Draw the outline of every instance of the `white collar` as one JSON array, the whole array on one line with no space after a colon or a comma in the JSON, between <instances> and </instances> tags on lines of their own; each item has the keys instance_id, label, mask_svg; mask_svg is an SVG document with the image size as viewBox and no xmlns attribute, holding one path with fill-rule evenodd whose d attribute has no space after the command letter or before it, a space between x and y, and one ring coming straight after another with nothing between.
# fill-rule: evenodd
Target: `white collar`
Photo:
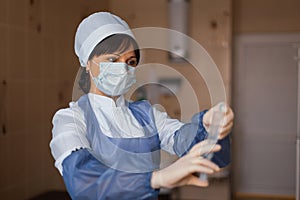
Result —
<instances>
[{"instance_id":1,"label":"white collar","mask_svg":"<svg viewBox=\"0 0 300 200\"><path fill-rule=\"evenodd\" d=\"M125 99L123 95L119 96L115 102L112 98L96 94L92 93L88 93L88 97L90 101L93 106L93 107L98 108L102 108L106 107L111 108L122 107L126 105Z\"/></svg>"}]
</instances>

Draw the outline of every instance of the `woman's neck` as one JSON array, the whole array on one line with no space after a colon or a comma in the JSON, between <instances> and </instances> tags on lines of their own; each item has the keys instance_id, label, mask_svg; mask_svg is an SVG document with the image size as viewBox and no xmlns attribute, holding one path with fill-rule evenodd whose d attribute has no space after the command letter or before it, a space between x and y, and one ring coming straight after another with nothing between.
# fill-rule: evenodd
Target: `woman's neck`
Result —
<instances>
[{"instance_id":1,"label":"woman's neck","mask_svg":"<svg viewBox=\"0 0 300 200\"><path fill-rule=\"evenodd\" d=\"M101 91L96 87L93 85L92 84L89 92L95 94L107 97L113 99L116 103L116 100L121 96L110 96L106 94Z\"/></svg>"}]
</instances>

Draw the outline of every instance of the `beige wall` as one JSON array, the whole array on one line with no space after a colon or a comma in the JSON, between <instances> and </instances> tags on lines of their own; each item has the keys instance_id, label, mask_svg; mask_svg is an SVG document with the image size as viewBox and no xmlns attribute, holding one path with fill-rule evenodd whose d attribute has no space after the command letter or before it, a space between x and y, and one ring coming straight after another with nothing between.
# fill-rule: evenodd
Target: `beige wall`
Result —
<instances>
[{"instance_id":1,"label":"beige wall","mask_svg":"<svg viewBox=\"0 0 300 200\"><path fill-rule=\"evenodd\" d=\"M0 106L0 121L2 128L6 128L6 133L0 132L0 197L6 199L24 199L47 190L56 189L65 189L61 178L53 165L53 161L48 147L51 136L51 119L55 111L61 107L66 107L71 98L73 83L79 64L73 50L73 40L76 27L82 18L97 10L111 10L125 19L133 28L149 26L162 27L168 27L168 10L167 0L113 0L107 1L89 0L39 1L0 0L0 93L1 97ZM190 22L189 35L203 45L210 54L221 71L229 101L231 88L231 33L232 7L234 12L233 23L234 33L264 32L300 32L300 1L294 0L191 0L189 16ZM200 108L208 108L210 104L208 90L203 80L189 64L175 64L168 61L166 52L152 50L145 52L145 62L156 62L171 66L186 77L194 87L198 97ZM192 52L195 56L198 52ZM184 90L181 95L185 95Z\"/></svg>"},{"instance_id":2,"label":"beige wall","mask_svg":"<svg viewBox=\"0 0 300 200\"><path fill-rule=\"evenodd\" d=\"M52 156L50 154L49 143L51 136L51 119L55 111L61 107L66 107L71 98L74 77L79 64L73 52L73 40L76 27L80 20L94 10L107 9L107 1L63 0L40 1L34 0L29 1L11 0L0 0L0 83L0 98L0 121L1 125L0 140L0 199L25 199L48 190L59 189L65 189L58 171L54 168ZM2 127L6 128L6 133L3 133ZM2 84L5 80L6 85Z\"/></svg>"},{"instance_id":3,"label":"beige wall","mask_svg":"<svg viewBox=\"0 0 300 200\"><path fill-rule=\"evenodd\" d=\"M42 192L57 189L65 189L62 180L54 166L52 157L49 148L49 143L51 136L51 120L54 113L58 108L66 107L71 98L73 83L79 64L73 50L73 40L76 27L82 18L97 10L111 10L125 19L133 28L148 26L168 27L167 1L157 0L149 1L143 0L105 1L67 0L61 1L57 0L47 1L30 0L26 1L12 0L0 0L0 85L1 100L0 109L0 123L7 131L0 130L0 197L4 199L26 199ZM230 90L231 42L231 0L192 0L190 10L190 24L189 35L203 45L213 57L222 73L228 94ZM195 87L201 108L206 108L210 106L209 95L206 86L200 76L196 76L193 67L187 64L173 64L168 61L166 52L148 51L145 62L155 62L170 65L186 76ZM217 24L215 28L210 24Z\"/></svg>"},{"instance_id":4,"label":"beige wall","mask_svg":"<svg viewBox=\"0 0 300 200\"><path fill-rule=\"evenodd\" d=\"M231 0L190 0L189 19L189 24L188 35L204 47L212 57L221 72L229 101L230 101L231 69ZM119 15L126 20L132 28L149 27L160 27L169 28L168 23L168 1L156 0L151 1L129 0L120 1L116 0L110 0L110 10ZM200 109L209 108L211 105L210 98L206 84L202 78L192 65L186 63L184 64L173 63L168 61L168 52L161 51L152 49L145 52L144 57L145 63L158 63L173 67L176 70L185 77L187 78L197 95L199 102ZM184 96L186 95L185 91L187 87L185 82L182 87L182 91L179 95ZM197 56L197 51L190 51L191 56ZM185 102L181 102L189 104L189 98L184 98ZM144 74L144 76L139 78L147 79L147 74ZM216 26L211 25L216 23Z\"/></svg>"},{"instance_id":5,"label":"beige wall","mask_svg":"<svg viewBox=\"0 0 300 200\"><path fill-rule=\"evenodd\" d=\"M168 27L167 0L114 0L106 1L66 0L38 1L0 0L0 83L1 101L0 114L1 126L4 125L7 130L5 134L0 131L0 156L1 160L0 171L0 196L7 199L23 199L47 190L64 188L61 178L53 166L53 161L48 147L51 134L51 119L54 112L60 107L66 107L71 98L74 77L77 71L79 64L73 50L73 40L76 27L81 19L96 10L111 10L128 21L132 28L149 26ZM230 0L190 0L190 24L189 35L203 45L211 55L222 73L228 97L230 101L231 81L231 32L232 6L233 10L233 27L234 33L266 32L300 32L300 1L296 0L233 0L233 6ZM152 50L145 53L145 62L155 62L165 64L173 67L189 79L197 94L201 108L206 108L210 106L209 94L204 82L200 76L196 76L193 67L187 64L175 64L168 61L166 52ZM3 84L4 79L7 84Z\"/></svg>"},{"instance_id":6,"label":"beige wall","mask_svg":"<svg viewBox=\"0 0 300 200\"><path fill-rule=\"evenodd\" d=\"M227 94L227 100L231 100L231 27L231 0L190 0L189 25L188 35L199 43L206 49L217 65L222 75ZM134 28L147 27L161 27L168 28L168 0L154 0L150 1L140 0L110 0L110 10L128 21L129 25ZM206 84L203 79L191 64L187 64L173 63L168 60L168 52L152 49L144 51L144 63L157 63L166 65L171 67L187 78L196 93L200 110L211 107L210 96ZM189 199L198 199L202 198L209 199L219 199L219 197L214 195L213 189L217 186L213 185L209 190L203 190L193 187L185 187L180 189L180 196ZM184 81L181 90L176 97L182 97L181 104L191 105L190 111L186 116L180 116L185 120L190 120L190 117L196 112L191 104L191 97L187 95L189 89ZM225 183L225 187L220 190L218 195L223 197L224 200L229 196L229 185ZM173 106L169 101L169 105L165 107L168 111L172 112L178 105L176 100ZM157 78L177 76L170 74L164 73L156 74ZM139 79L149 79L149 74L152 70L149 70L149 73L139 74ZM190 51L191 56L198 57L198 51ZM175 110L182 114L183 112L180 108ZM150 67L157 67L154 64ZM160 103L164 105L165 101Z\"/></svg>"},{"instance_id":7,"label":"beige wall","mask_svg":"<svg viewBox=\"0 0 300 200\"><path fill-rule=\"evenodd\" d=\"M233 27L234 33L252 33L275 32L300 32L300 14L299 10L300 6L300 0L233 0L233 7L234 13L233 22Z\"/></svg>"}]
</instances>

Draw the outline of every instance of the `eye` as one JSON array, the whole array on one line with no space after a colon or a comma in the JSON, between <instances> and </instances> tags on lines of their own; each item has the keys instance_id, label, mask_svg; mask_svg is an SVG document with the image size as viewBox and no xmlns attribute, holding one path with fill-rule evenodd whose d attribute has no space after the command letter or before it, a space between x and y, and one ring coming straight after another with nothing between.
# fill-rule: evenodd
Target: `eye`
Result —
<instances>
[{"instance_id":1,"label":"eye","mask_svg":"<svg viewBox=\"0 0 300 200\"><path fill-rule=\"evenodd\" d=\"M138 63L137 64L137 59L136 58L132 58L130 59L126 62L129 66L136 67Z\"/></svg>"},{"instance_id":2,"label":"eye","mask_svg":"<svg viewBox=\"0 0 300 200\"><path fill-rule=\"evenodd\" d=\"M111 57L107 57L107 61L110 62L114 62L119 58L116 56L109 56Z\"/></svg>"}]
</instances>

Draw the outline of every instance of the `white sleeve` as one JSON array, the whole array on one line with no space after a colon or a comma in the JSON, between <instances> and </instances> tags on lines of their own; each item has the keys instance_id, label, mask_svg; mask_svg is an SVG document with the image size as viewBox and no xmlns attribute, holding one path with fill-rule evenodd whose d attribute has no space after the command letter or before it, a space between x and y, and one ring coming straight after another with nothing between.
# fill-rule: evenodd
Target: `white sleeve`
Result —
<instances>
[{"instance_id":1,"label":"white sleeve","mask_svg":"<svg viewBox=\"0 0 300 200\"><path fill-rule=\"evenodd\" d=\"M70 104L71 106L70 108L62 109L56 112L53 118L52 122L53 126L52 133L52 139L50 143L51 152L55 160L55 165L62 175L62 163L65 158L70 155L72 151L81 148L90 148L89 142L86 137L86 126L83 113L76 103Z\"/></svg>"},{"instance_id":2,"label":"white sleeve","mask_svg":"<svg viewBox=\"0 0 300 200\"><path fill-rule=\"evenodd\" d=\"M164 112L160 111L153 106L153 112L155 120L155 122L158 132L161 143L161 148L166 151L172 154L176 154L175 153L173 149L174 141L174 134L180 127L184 125L185 124L176 119L172 119L168 116L166 112Z\"/></svg>"}]
</instances>

